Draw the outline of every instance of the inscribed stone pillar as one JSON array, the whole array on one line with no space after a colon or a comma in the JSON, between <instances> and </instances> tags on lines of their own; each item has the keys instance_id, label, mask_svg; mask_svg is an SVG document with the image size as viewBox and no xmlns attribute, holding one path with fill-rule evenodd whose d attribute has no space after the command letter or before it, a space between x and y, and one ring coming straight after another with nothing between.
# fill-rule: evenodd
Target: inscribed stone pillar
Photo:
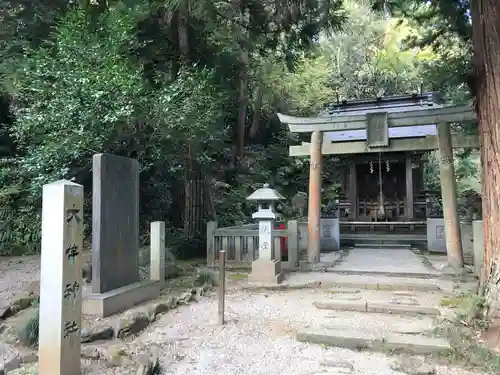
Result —
<instances>
[{"instance_id":1,"label":"inscribed stone pillar","mask_svg":"<svg viewBox=\"0 0 500 375\"><path fill-rule=\"evenodd\" d=\"M82 282L83 214L83 186L68 181L63 180L43 186L42 216L42 233L39 330L39 362L38 375L80 375L80 340L82 300Z\"/></svg>"},{"instance_id":2,"label":"inscribed stone pillar","mask_svg":"<svg viewBox=\"0 0 500 375\"><path fill-rule=\"evenodd\" d=\"M411 155L406 155L405 163L406 171L406 213L407 219L414 219L414 205L413 182L413 176L412 159Z\"/></svg>"},{"instance_id":3,"label":"inscribed stone pillar","mask_svg":"<svg viewBox=\"0 0 500 375\"><path fill-rule=\"evenodd\" d=\"M314 131L311 136L310 159L309 193L308 210L308 261L311 263L316 263L320 261L320 226L321 204L321 180L322 158L321 150L322 148L322 133L319 131Z\"/></svg>"},{"instance_id":4,"label":"inscribed stone pillar","mask_svg":"<svg viewBox=\"0 0 500 375\"><path fill-rule=\"evenodd\" d=\"M440 159L440 177L445 229L445 234L448 262L452 269L458 269L463 267L464 263L460 225L458 214L458 209L456 187L456 183L454 171L453 156L450 127L448 123L441 123L437 125L437 130Z\"/></svg>"},{"instance_id":5,"label":"inscribed stone pillar","mask_svg":"<svg viewBox=\"0 0 500 375\"><path fill-rule=\"evenodd\" d=\"M139 281L139 163L133 159L107 154L98 154L93 156L93 197L92 218L93 222L92 235L92 262L93 268L92 293L104 293Z\"/></svg>"},{"instance_id":6,"label":"inscribed stone pillar","mask_svg":"<svg viewBox=\"0 0 500 375\"><path fill-rule=\"evenodd\" d=\"M165 281L165 254L166 250L165 245L165 222L161 221L151 222L150 237L150 279L157 281Z\"/></svg>"}]
</instances>

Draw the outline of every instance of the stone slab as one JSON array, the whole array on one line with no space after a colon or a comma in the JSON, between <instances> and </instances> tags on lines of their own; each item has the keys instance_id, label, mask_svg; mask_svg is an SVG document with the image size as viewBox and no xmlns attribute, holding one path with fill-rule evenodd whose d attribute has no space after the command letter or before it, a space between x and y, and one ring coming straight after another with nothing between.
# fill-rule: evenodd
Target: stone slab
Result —
<instances>
[{"instance_id":1,"label":"stone slab","mask_svg":"<svg viewBox=\"0 0 500 375\"><path fill-rule=\"evenodd\" d=\"M395 296L390 299L389 303L393 304L402 305L419 305L419 303L416 297L400 296Z\"/></svg>"},{"instance_id":2,"label":"stone slab","mask_svg":"<svg viewBox=\"0 0 500 375\"><path fill-rule=\"evenodd\" d=\"M419 319L417 319L409 325L407 322L403 323L397 323L394 328L391 329L392 332L399 334L415 335L419 335L424 334L433 330L433 325Z\"/></svg>"},{"instance_id":3,"label":"stone slab","mask_svg":"<svg viewBox=\"0 0 500 375\"><path fill-rule=\"evenodd\" d=\"M361 292L359 289L340 288L333 288L328 290L328 293L335 294L357 294Z\"/></svg>"},{"instance_id":4,"label":"stone slab","mask_svg":"<svg viewBox=\"0 0 500 375\"><path fill-rule=\"evenodd\" d=\"M367 305L366 301L355 301L338 300L334 301L317 301L312 304L318 309L333 310L344 311L367 312Z\"/></svg>"},{"instance_id":5,"label":"stone slab","mask_svg":"<svg viewBox=\"0 0 500 375\"><path fill-rule=\"evenodd\" d=\"M432 337L397 334L390 334L385 337L375 335L366 331L351 331L328 329L306 328L298 331L296 338L298 341L357 350L366 349L374 351L402 351L417 355L437 354L450 349L450 345L446 340Z\"/></svg>"},{"instance_id":6,"label":"stone slab","mask_svg":"<svg viewBox=\"0 0 500 375\"><path fill-rule=\"evenodd\" d=\"M392 277L397 277L410 278L408 277L426 279L433 278L441 276L441 273L437 271L436 272L416 273L412 272L382 271L353 270L344 270L328 269L327 272L345 275L378 275Z\"/></svg>"},{"instance_id":7,"label":"stone slab","mask_svg":"<svg viewBox=\"0 0 500 375\"><path fill-rule=\"evenodd\" d=\"M298 331L296 337L297 340L301 342L307 342L345 348L353 350L359 350L366 349L379 350L383 343L382 339L378 338L374 335L366 332L360 332L336 330L330 329L320 329L306 328Z\"/></svg>"},{"instance_id":8,"label":"stone slab","mask_svg":"<svg viewBox=\"0 0 500 375\"><path fill-rule=\"evenodd\" d=\"M92 237L92 292L97 293L105 293L124 286L138 282L140 278L139 273L139 165L136 160L109 154L98 154L93 156Z\"/></svg>"},{"instance_id":9,"label":"stone slab","mask_svg":"<svg viewBox=\"0 0 500 375\"><path fill-rule=\"evenodd\" d=\"M387 303L367 302L367 312L375 313L404 315L415 316L421 315L438 316L440 315L440 311L436 308L423 306L407 305L398 305Z\"/></svg>"},{"instance_id":10,"label":"stone slab","mask_svg":"<svg viewBox=\"0 0 500 375\"><path fill-rule=\"evenodd\" d=\"M352 248L348 253L343 260L327 271L332 272L348 274L386 275L391 276L430 278L440 276L439 272L430 268L423 263L422 258L407 248Z\"/></svg>"},{"instance_id":11,"label":"stone slab","mask_svg":"<svg viewBox=\"0 0 500 375\"><path fill-rule=\"evenodd\" d=\"M391 334L386 337L384 341L384 347L388 350L409 352L416 355L438 354L451 349L450 344L445 339L433 337L411 335L395 334Z\"/></svg>"},{"instance_id":12,"label":"stone slab","mask_svg":"<svg viewBox=\"0 0 500 375\"><path fill-rule=\"evenodd\" d=\"M435 291L439 291L440 289L439 285L430 283L414 283L410 282L390 283L373 283L351 282L339 282L334 282L334 285L329 285L332 289L337 288L343 288L362 289L369 290L392 291L409 291L420 292Z\"/></svg>"},{"instance_id":13,"label":"stone slab","mask_svg":"<svg viewBox=\"0 0 500 375\"><path fill-rule=\"evenodd\" d=\"M440 312L438 309L430 307L409 305L395 305L388 303L371 302L362 300L358 301L341 300L325 301L315 301L313 304L316 308L330 310L347 311L366 312L371 313L392 314L412 316L424 315L433 316L439 316Z\"/></svg>"},{"instance_id":14,"label":"stone slab","mask_svg":"<svg viewBox=\"0 0 500 375\"><path fill-rule=\"evenodd\" d=\"M82 310L83 314L94 315L100 317L107 317L130 308L143 302L157 298L160 294L161 290L165 282L148 280L132 284L104 293L92 293L84 294Z\"/></svg>"}]
</instances>

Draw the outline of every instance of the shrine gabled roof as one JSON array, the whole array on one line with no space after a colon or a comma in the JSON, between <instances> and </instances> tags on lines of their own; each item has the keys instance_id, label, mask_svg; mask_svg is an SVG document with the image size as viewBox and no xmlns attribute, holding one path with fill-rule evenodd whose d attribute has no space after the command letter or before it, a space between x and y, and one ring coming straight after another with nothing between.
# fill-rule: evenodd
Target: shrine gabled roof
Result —
<instances>
[{"instance_id":1,"label":"shrine gabled roof","mask_svg":"<svg viewBox=\"0 0 500 375\"><path fill-rule=\"evenodd\" d=\"M404 138L415 138L424 137L437 134L436 125L420 125L418 126L392 127L388 127L389 139ZM366 129L360 129L358 130L353 130L329 132L326 133L328 138L331 142L337 142L356 141L367 140L367 133Z\"/></svg>"},{"instance_id":2,"label":"shrine gabled roof","mask_svg":"<svg viewBox=\"0 0 500 375\"><path fill-rule=\"evenodd\" d=\"M368 100L359 100L339 102L339 103L327 105L320 115L320 117L325 117L349 115L360 114L365 115L369 113L384 111L388 113L395 112L405 112L424 109L439 106L439 98L437 94L432 92L428 93L377 98ZM393 127L389 127L389 139L394 138L417 138L432 135L436 135L436 127L433 123L428 125ZM350 130L330 132L327 133L328 138L333 142L358 141L367 139L367 133L366 129L359 129L355 130Z\"/></svg>"},{"instance_id":3,"label":"shrine gabled roof","mask_svg":"<svg viewBox=\"0 0 500 375\"><path fill-rule=\"evenodd\" d=\"M337 103L327 104L320 115L327 116L336 116L371 113L382 111L390 113L393 112L406 112L406 111L427 109L435 106L439 106L441 102L438 94L433 92L409 95L381 97L365 100L346 100Z\"/></svg>"}]
</instances>

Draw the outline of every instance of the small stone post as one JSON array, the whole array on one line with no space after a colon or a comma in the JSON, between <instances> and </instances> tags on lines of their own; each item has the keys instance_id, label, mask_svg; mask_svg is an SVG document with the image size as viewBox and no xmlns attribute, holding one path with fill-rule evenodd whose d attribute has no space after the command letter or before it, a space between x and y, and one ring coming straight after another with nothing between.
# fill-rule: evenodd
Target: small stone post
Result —
<instances>
[{"instance_id":1,"label":"small stone post","mask_svg":"<svg viewBox=\"0 0 500 375\"><path fill-rule=\"evenodd\" d=\"M287 224L288 236L288 262L291 267L295 269L299 267L299 239L298 220L289 220Z\"/></svg>"},{"instance_id":2,"label":"small stone post","mask_svg":"<svg viewBox=\"0 0 500 375\"><path fill-rule=\"evenodd\" d=\"M82 273L83 223L83 186L63 179L43 186L41 270L40 292L39 345L39 362L38 375L80 375L80 342L82 298Z\"/></svg>"},{"instance_id":3,"label":"small stone post","mask_svg":"<svg viewBox=\"0 0 500 375\"><path fill-rule=\"evenodd\" d=\"M215 240L214 234L217 229L217 222L215 221L210 221L208 222L207 223L206 231L207 251L207 266L210 267L215 267L216 263Z\"/></svg>"},{"instance_id":4,"label":"small stone post","mask_svg":"<svg viewBox=\"0 0 500 375\"><path fill-rule=\"evenodd\" d=\"M458 215L458 210L455 174L453 160L453 151L451 141L450 125L446 123L439 123L437 126L438 142L440 158L440 177L445 229L445 235L449 270L453 273L462 271L464 264L460 223Z\"/></svg>"},{"instance_id":5,"label":"small stone post","mask_svg":"<svg viewBox=\"0 0 500 375\"><path fill-rule=\"evenodd\" d=\"M165 278L165 222L161 221L151 222L150 229L150 279L156 281L164 282Z\"/></svg>"},{"instance_id":6,"label":"small stone post","mask_svg":"<svg viewBox=\"0 0 500 375\"><path fill-rule=\"evenodd\" d=\"M226 255L226 251L222 249L219 253L219 278L218 301L218 321L219 325L224 325L225 321L225 277Z\"/></svg>"},{"instance_id":7,"label":"small stone post","mask_svg":"<svg viewBox=\"0 0 500 375\"><path fill-rule=\"evenodd\" d=\"M252 263L252 272L248 279L252 281L276 283L280 283L283 279L283 274L281 271L281 260L275 259L274 244L272 234L273 226L276 216L273 203L284 198L274 189L270 189L268 184L264 184L263 188L259 189L247 198L247 200L259 202L259 210L251 216L259 221L259 258Z\"/></svg>"}]
</instances>

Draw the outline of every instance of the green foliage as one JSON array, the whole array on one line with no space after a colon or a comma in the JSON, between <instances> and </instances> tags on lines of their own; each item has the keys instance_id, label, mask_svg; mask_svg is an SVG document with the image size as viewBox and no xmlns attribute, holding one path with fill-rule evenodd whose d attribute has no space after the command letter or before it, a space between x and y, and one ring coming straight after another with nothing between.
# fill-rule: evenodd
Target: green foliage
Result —
<instances>
[{"instance_id":1,"label":"green foliage","mask_svg":"<svg viewBox=\"0 0 500 375\"><path fill-rule=\"evenodd\" d=\"M199 268L198 271L194 281L193 280L193 285L199 287L205 285L209 285L207 286L213 287L218 285L218 273L208 268Z\"/></svg>"},{"instance_id":2,"label":"green foliage","mask_svg":"<svg viewBox=\"0 0 500 375\"><path fill-rule=\"evenodd\" d=\"M24 345L30 347L38 347L39 329L39 309L40 308L36 307L27 320L23 321L19 327L17 327L17 332L16 332L18 340Z\"/></svg>"},{"instance_id":3,"label":"green foliage","mask_svg":"<svg viewBox=\"0 0 500 375\"><path fill-rule=\"evenodd\" d=\"M478 151L474 150L460 150L454 152L454 161L459 211L459 215L466 215L467 209L472 207L477 212L477 208L473 207L474 203L470 201L470 197L481 194L480 175L480 161ZM424 177L424 181L426 189L438 193L438 202L433 202L439 205L437 215L442 215L441 199L439 195L441 190L439 172L439 164L438 151L429 153L425 166Z\"/></svg>"},{"instance_id":4,"label":"green foliage","mask_svg":"<svg viewBox=\"0 0 500 375\"><path fill-rule=\"evenodd\" d=\"M176 259L181 260L186 260L191 259L195 257L204 256L206 249L206 243L202 239L198 238L190 238L186 237L181 229L177 229L173 228L167 235L166 244L173 259L174 264Z\"/></svg>"},{"instance_id":5,"label":"green foliage","mask_svg":"<svg viewBox=\"0 0 500 375\"><path fill-rule=\"evenodd\" d=\"M371 11L369 3L361 1L347 1L346 6L349 16L346 26L343 31L333 38L326 39L321 46L322 54L327 57L332 68L331 81L331 87L334 88L340 99L361 99L379 96L407 94L419 90L424 78L423 73L428 63L437 59L436 55L429 49L415 47L409 49L406 40L420 31L403 19L388 18L376 12Z\"/></svg>"},{"instance_id":6,"label":"green foliage","mask_svg":"<svg viewBox=\"0 0 500 375\"><path fill-rule=\"evenodd\" d=\"M205 163L211 161L209 151L218 150L226 132L226 127L221 124L224 95L209 69L195 67L183 69L173 83L159 73L155 77L156 83L152 86L144 77L144 65L133 56L141 45L136 35L136 26L143 14L143 7L128 8L118 5L96 19L90 19L85 9L76 9L60 20L52 37L41 48L33 49L11 69L8 82L14 105L15 123L10 126L10 131L18 146L18 156L2 163L0 170L1 197L3 209L0 213L0 219L3 229L0 233L0 250L4 253L17 251L13 244L25 251L39 250L41 188L43 184L62 178L75 179L89 187L91 157L94 153L105 152L128 155L135 151L147 178L157 178L158 168L164 168L167 176L176 176L182 168L184 150L188 142L192 148L199 151L199 159Z\"/></svg>"},{"instance_id":7,"label":"green foliage","mask_svg":"<svg viewBox=\"0 0 500 375\"><path fill-rule=\"evenodd\" d=\"M292 137L276 118L276 112L299 115L315 115L324 105L335 101L337 95L343 99L407 93L417 89L422 81L430 88L440 87L455 100L464 99L463 80L452 81L448 77L463 74L469 51L466 38L444 38L439 46L425 42L432 23L406 17L411 8L400 8L396 18L388 18L370 9L370 1L242 1L240 8L223 1L129 1L99 2L99 6L50 0L42 5L24 1L0 1L10 12L1 15L6 22L0 33L0 68L2 97L0 123L0 254L38 251L40 244L41 185L61 178L72 179L84 185L87 194L85 211L90 214L91 155L106 152L136 158L141 164L141 228L144 232L151 220L166 220L169 228L168 246L180 260L198 254L205 249L203 239L185 235L185 206L185 187L191 162L211 185L210 198L220 227L248 221L254 209L244 198L267 181L290 200L297 192L306 190L308 177L308 158L288 158L288 146L304 140ZM469 156L464 156L456 167L465 191L474 187ZM336 182L335 159L327 157L323 175L324 181ZM243 145L242 156L236 153L235 146ZM418 7L418 14L424 15L427 9ZM2 154L2 145L7 145L7 155ZM432 175L436 185L437 168Z\"/></svg>"}]
</instances>

